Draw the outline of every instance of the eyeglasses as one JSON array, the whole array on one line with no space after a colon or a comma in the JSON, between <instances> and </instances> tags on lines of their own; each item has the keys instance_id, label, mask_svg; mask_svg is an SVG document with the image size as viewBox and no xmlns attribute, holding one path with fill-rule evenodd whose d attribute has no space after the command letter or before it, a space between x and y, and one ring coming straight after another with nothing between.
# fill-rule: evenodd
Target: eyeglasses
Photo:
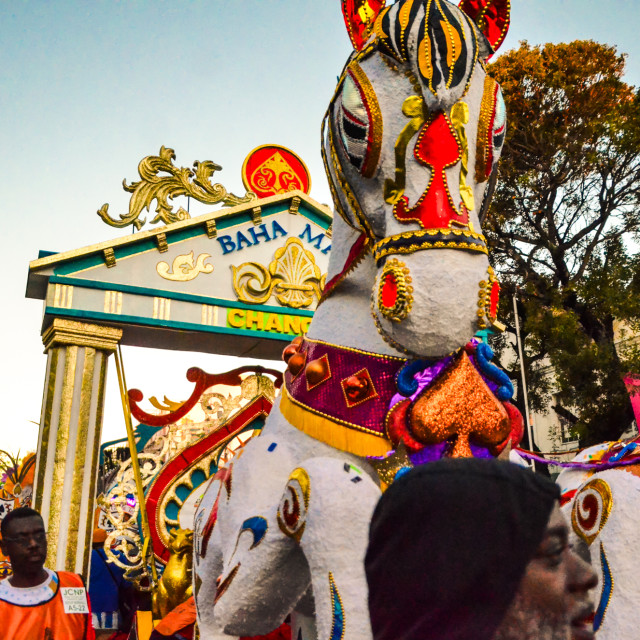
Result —
<instances>
[{"instance_id":1,"label":"eyeglasses","mask_svg":"<svg viewBox=\"0 0 640 640\"><path fill-rule=\"evenodd\" d=\"M11 537L7 536L3 537L2 540L14 543L20 546L24 547L28 546L32 539L36 541L36 543L41 544L46 542L47 536L46 531L42 531L31 534L20 534L20 535Z\"/></svg>"}]
</instances>

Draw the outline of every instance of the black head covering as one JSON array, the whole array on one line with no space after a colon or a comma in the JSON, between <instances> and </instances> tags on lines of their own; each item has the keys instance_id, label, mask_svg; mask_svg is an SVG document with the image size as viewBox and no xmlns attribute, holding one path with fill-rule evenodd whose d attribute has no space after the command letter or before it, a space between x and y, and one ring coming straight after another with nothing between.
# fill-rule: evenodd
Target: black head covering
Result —
<instances>
[{"instance_id":1,"label":"black head covering","mask_svg":"<svg viewBox=\"0 0 640 640\"><path fill-rule=\"evenodd\" d=\"M369 591L369 604L374 640L491 640L516 592L527 565L542 540L551 511L559 496L559 489L553 482L516 465L496 460L468 459L447 459L421 466L408 472L389 487L377 505L371 523L369 544L365 562Z\"/></svg>"}]
</instances>

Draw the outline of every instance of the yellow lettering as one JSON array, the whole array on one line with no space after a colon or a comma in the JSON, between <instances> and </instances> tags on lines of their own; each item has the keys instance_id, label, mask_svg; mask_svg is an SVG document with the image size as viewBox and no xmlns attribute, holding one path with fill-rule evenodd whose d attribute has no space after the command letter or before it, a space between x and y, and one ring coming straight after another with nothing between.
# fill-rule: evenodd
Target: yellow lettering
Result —
<instances>
[{"instance_id":1,"label":"yellow lettering","mask_svg":"<svg viewBox=\"0 0 640 640\"><path fill-rule=\"evenodd\" d=\"M255 324L257 330L263 330L263 312L256 312L249 310L246 314L246 318L245 325L247 329L253 329L252 325Z\"/></svg>"},{"instance_id":2,"label":"yellow lettering","mask_svg":"<svg viewBox=\"0 0 640 640\"><path fill-rule=\"evenodd\" d=\"M302 329L302 333L305 334L307 333L311 322L312 318L303 318L301 319Z\"/></svg>"},{"instance_id":3,"label":"yellow lettering","mask_svg":"<svg viewBox=\"0 0 640 640\"><path fill-rule=\"evenodd\" d=\"M284 333L291 333L300 334L300 317L294 316L289 316L287 314L284 318Z\"/></svg>"},{"instance_id":4,"label":"yellow lettering","mask_svg":"<svg viewBox=\"0 0 640 640\"><path fill-rule=\"evenodd\" d=\"M271 331L282 332L282 326L280 320L279 314L269 314L267 317L267 321L265 327L265 331Z\"/></svg>"},{"instance_id":5,"label":"yellow lettering","mask_svg":"<svg viewBox=\"0 0 640 640\"><path fill-rule=\"evenodd\" d=\"M244 324L245 317L245 313L243 310L233 309L227 309L227 323L230 327L237 328L243 328Z\"/></svg>"}]
</instances>

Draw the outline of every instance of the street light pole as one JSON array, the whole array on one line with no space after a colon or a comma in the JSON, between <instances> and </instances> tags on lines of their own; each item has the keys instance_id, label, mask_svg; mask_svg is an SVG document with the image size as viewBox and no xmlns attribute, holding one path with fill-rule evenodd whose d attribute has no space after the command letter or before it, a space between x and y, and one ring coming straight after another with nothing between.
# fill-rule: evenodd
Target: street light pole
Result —
<instances>
[{"instance_id":1,"label":"street light pole","mask_svg":"<svg viewBox=\"0 0 640 640\"><path fill-rule=\"evenodd\" d=\"M514 292L513 299L514 314L515 322L517 343L520 362L521 376L523 391L526 425L527 423L527 431L530 445L532 452L534 444L532 433L532 428L530 419L527 388L526 381L523 350L520 333L519 315L518 315L516 294ZM532 460L531 464L534 470L535 468L535 464Z\"/></svg>"}]
</instances>

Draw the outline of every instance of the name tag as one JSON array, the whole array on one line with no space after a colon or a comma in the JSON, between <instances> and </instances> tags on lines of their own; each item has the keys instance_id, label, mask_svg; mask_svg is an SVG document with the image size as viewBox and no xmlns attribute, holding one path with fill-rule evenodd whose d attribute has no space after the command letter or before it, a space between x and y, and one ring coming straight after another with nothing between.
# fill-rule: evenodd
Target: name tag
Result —
<instances>
[{"instance_id":1,"label":"name tag","mask_svg":"<svg viewBox=\"0 0 640 640\"><path fill-rule=\"evenodd\" d=\"M65 613L70 614L88 614L89 610L87 602L86 591L84 587L69 587L60 589Z\"/></svg>"}]
</instances>

